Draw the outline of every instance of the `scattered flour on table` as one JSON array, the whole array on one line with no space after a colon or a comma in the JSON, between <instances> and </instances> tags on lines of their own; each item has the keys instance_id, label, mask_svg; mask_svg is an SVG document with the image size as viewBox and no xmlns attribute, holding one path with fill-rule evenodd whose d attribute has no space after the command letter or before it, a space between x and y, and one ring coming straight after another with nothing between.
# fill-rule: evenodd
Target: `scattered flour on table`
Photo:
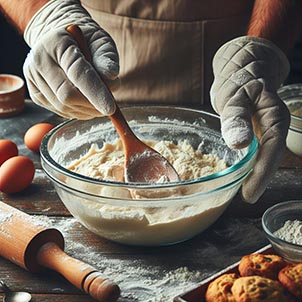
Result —
<instances>
[{"instance_id":1,"label":"scattered flour on table","mask_svg":"<svg viewBox=\"0 0 302 302\"><path fill-rule=\"evenodd\" d=\"M80 255L81 259L84 260L84 252L88 257L86 261L98 268L103 274L116 282L119 286L121 290L121 295L120 302L164 302L173 301L173 298L197 286L204 278L200 272L196 271L191 271L187 266L182 266L165 272L160 265L149 266L139 260L123 259L122 254L119 259L107 259L103 257L98 253L91 250L86 246L84 246L80 243L72 243L69 247L75 255Z\"/></svg>"},{"instance_id":2,"label":"scattered flour on table","mask_svg":"<svg viewBox=\"0 0 302 302\"><path fill-rule=\"evenodd\" d=\"M96 251L94 247L91 247L75 241L71 242L66 243L65 252L70 255L95 267L107 277L116 282L121 289L121 296L118 302L166 302L173 301L173 298L183 293L196 287L205 277L202 273L192 270L185 266L183 266L167 271L163 271L162 266L155 264L151 266L137 259L124 259L122 254L118 255L118 259L111 258L111 256L105 256ZM74 224L78 222L72 217L67 220L57 221L55 226L64 234L72 230Z\"/></svg>"},{"instance_id":3,"label":"scattered flour on table","mask_svg":"<svg viewBox=\"0 0 302 302\"><path fill-rule=\"evenodd\" d=\"M302 245L302 221L298 220L287 220L281 228L274 232L274 235L281 239L295 244Z\"/></svg>"},{"instance_id":4,"label":"scattered flour on table","mask_svg":"<svg viewBox=\"0 0 302 302\"><path fill-rule=\"evenodd\" d=\"M196 287L205 279L215 272L238 260L239 255L254 251L265 244L267 244L267 240L261 228L261 219L231 219L228 217L208 233L200 245L200 247L196 247L200 256L196 260L196 264L201 270L193 270L189 268L190 258L196 251L192 255L190 246L184 246L183 256L189 260L181 263L182 265L164 270L161 264L164 259L169 259L169 255L161 257L157 263L150 263L149 253L138 258L135 254L131 256L120 253L102 253L102 247L90 246L79 241L75 240L68 240L73 232L79 227L79 222L74 218L62 218L62 220L55 220L55 227L61 231L66 239L66 253L95 267L107 277L115 281L121 287L121 297L118 302L172 302L173 298ZM54 222L51 217L44 221ZM207 263L206 268L203 263ZM153 259L151 252L151 259Z\"/></svg>"}]
</instances>

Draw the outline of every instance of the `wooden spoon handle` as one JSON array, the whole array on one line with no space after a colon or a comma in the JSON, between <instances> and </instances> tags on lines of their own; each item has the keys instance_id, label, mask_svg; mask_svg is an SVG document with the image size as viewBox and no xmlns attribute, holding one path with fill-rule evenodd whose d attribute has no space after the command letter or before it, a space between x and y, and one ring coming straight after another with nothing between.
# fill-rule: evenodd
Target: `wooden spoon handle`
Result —
<instances>
[{"instance_id":1,"label":"wooden spoon handle","mask_svg":"<svg viewBox=\"0 0 302 302\"><path fill-rule=\"evenodd\" d=\"M67 255L58 245L52 242L50 242L43 245L39 250L37 257L38 263L44 267L49 268L58 272L66 278L71 283L79 289L83 290L94 298L100 301L113 302L117 300L120 294L120 290L117 284L105 277L92 266Z\"/></svg>"},{"instance_id":2,"label":"wooden spoon handle","mask_svg":"<svg viewBox=\"0 0 302 302\"><path fill-rule=\"evenodd\" d=\"M91 63L92 63L92 59L91 54L89 50L88 46L84 38L83 34L81 30L77 25L73 24L70 24L66 29L69 34L70 34L77 43L79 48L84 55L87 61Z\"/></svg>"},{"instance_id":3,"label":"wooden spoon handle","mask_svg":"<svg viewBox=\"0 0 302 302\"><path fill-rule=\"evenodd\" d=\"M138 145L141 143L134 134L123 115L116 103L116 109L115 113L109 116L115 128L119 135L125 148L125 151L129 149L129 146ZM85 57L88 62L92 63L91 53L90 52L81 30L77 25L73 24L67 27L66 29L73 38L74 38ZM111 91L106 85L105 81L103 81L109 93L112 95Z\"/></svg>"}]
</instances>

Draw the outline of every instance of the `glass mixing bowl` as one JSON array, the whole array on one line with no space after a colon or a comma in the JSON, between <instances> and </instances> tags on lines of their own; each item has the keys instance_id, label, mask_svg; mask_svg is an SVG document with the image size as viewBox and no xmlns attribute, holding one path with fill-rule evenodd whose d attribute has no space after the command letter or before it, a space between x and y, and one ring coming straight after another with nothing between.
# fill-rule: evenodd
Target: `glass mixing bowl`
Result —
<instances>
[{"instance_id":1,"label":"glass mixing bowl","mask_svg":"<svg viewBox=\"0 0 302 302\"><path fill-rule=\"evenodd\" d=\"M301 232L302 210L302 200L294 200L288 201L281 202L272 206L265 211L262 217L262 226L266 236L270 242L272 246L278 254L288 261L297 263L302 262L302 255ZM300 242L296 242L295 232L296 230L296 236L300 236ZM280 229L284 228L284 232L281 237L280 233ZM283 226L287 223L287 227Z\"/></svg>"},{"instance_id":2,"label":"glass mixing bowl","mask_svg":"<svg viewBox=\"0 0 302 302\"><path fill-rule=\"evenodd\" d=\"M229 168L197 179L172 183L141 184L99 180L81 175L66 169L69 165L87 153L93 143L100 149L107 142L112 143L119 137L107 116L86 121L74 120L69 120L59 125L46 135L41 145L41 156L42 166L45 172L52 181L59 196L72 215L91 231L105 238L124 244L150 246L174 244L188 239L203 231L219 218L238 191L243 181L253 168L258 145L255 137L248 147L240 150L231 150L225 144L220 133L220 121L218 116L201 111L178 107L151 106L145 107L126 107L121 109L135 134L143 141L156 141L167 140L176 143L185 139L195 148L204 153L212 153L225 160ZM132 199L130 192L135 192L141 199Z\"/></svg>"},{"instance_id":3,"label":"glass mixing bowl","mask_svg":"<svg viewBox=\"0 0 302 302\"><path fill-rule=\"evenodd\" d=\"M286 142L288 149L297 155L302 156L302 83L297 83L295 84L285 85L278 90L278 94L280 98L284 101L288 108L290 112L290 125L287 137Z\"/></svg>"}]
</instances>

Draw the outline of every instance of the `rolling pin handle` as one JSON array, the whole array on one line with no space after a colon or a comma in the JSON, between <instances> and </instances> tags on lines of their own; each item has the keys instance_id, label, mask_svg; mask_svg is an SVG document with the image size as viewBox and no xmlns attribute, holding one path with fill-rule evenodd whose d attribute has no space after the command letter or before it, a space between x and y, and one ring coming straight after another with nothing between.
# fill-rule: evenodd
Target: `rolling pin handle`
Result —
<instances>
[{"instance_id":1,"label":"rolling pin handle","mask_svg":"<svg viewBox=\"0 0 302 302\"><path fill-rule=\"evenodd\" d=\"M91 272L84 281L83 288L83 290L91 296L101 301L108 302L116 302L120 295L120 289L118 285L114 282L106 278L104 280L104 278L100 272Z\"/></svg>"},{"instance_id":2,"label":"rolling pin handle","mask_svg":"<svg viewBox=\"0 0 302 302\"><path fill-rule=\"evenodd\" d=\"M43 266L58 272L62 275L71 283L78 288L85 291L88 294L99 301L108 302L115 302L118 298L120 294L120 290L117 284L107 278L102 276L95 268L90 265L68 255L55 243L50 242L43 245L39 250L37 257L38 263Z\"/></svg>"}]
</instances>

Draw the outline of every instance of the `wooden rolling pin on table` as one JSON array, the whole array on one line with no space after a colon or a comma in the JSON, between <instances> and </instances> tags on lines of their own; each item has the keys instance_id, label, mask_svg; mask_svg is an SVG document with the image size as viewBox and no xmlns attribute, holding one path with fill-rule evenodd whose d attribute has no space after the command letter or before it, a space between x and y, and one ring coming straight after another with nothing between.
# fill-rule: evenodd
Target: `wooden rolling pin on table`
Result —
<instances>
[{"instance_id":1,"label":"wooden rolling pin on table","mask_svg":"<svg viewBox=\"0 0 302 302\"><path fill-rule=\"evenodd\" d=\"M0 256L4 257L27 270L33 272L38 272L44 269L49 268L58 272L79 289L83 290L94 298L101 301L112 302L117 300L120 294L120 290L117 284L105 277L93 267L81 261L71 257L64 252L64 238L60 231L54 228L45 227L42 222L29 215L0 201Z\"/></svg>"}]
</instances>

